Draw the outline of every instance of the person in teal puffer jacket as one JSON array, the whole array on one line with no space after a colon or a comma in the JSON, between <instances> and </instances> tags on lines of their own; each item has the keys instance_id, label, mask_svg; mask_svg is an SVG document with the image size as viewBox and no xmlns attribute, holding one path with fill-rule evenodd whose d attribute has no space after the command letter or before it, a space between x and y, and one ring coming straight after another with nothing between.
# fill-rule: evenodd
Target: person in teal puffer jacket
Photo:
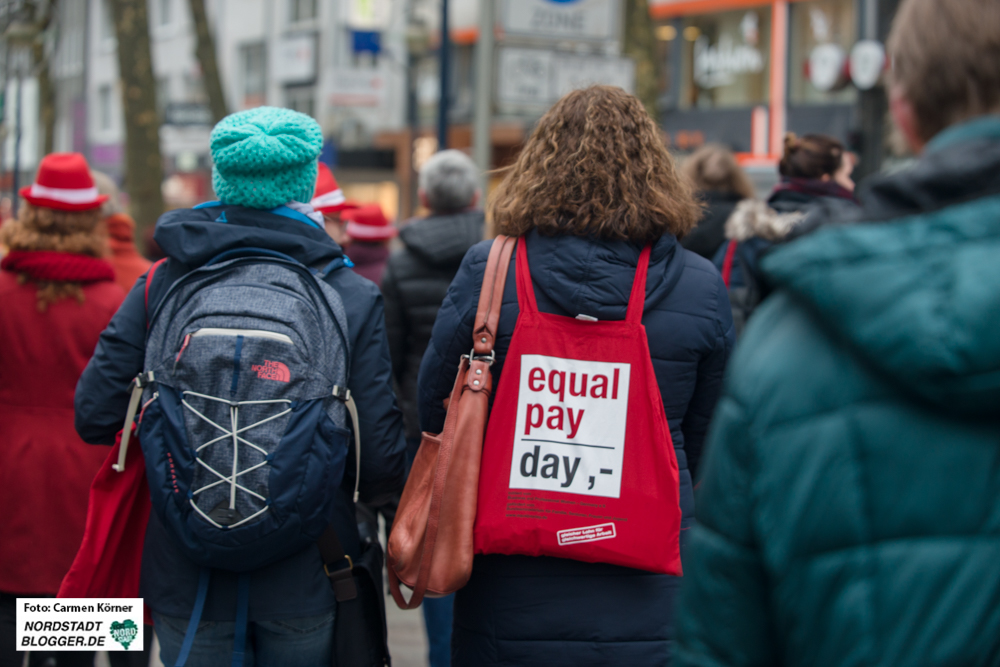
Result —
<instances>
[{"instance_id":1,"label":"person in teal puffer jacket","mask_svg":"<svg viewBox=\"0 0 1000 667\"><path fill-rule=\"evenodd\" d=\"M903 0L888 45L893 67L889 106L900 129L921 157L912 170L875 180L861 190L862 222L831 221L763 258L763 271L777 291L759 308L731 360L726 385L710 431L677 615L676 664L701 666L828 665L1000 665L1000 127L1000 3L995 0Z\"/></svg>"}]
</instances>

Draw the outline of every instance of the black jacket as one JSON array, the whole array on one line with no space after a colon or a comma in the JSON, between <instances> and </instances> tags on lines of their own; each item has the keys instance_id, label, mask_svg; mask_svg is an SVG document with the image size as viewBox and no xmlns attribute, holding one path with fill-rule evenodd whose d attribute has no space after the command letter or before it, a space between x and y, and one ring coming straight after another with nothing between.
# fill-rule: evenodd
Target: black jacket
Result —
<instances>
[{"instance_id":1,"label":"black jacket","mask_svg":"<svg viewBox=\"0 0 1000 667\"><path fill-rule=\"evenodd\" d=\"M405 247L391 255L382 280L382 291L385 302L386 326L393 366L393 374L398 386L398 397L403 413L407 438L419 438L420 428L417 412L417 377L421 361L431 337L432 328L449 286L469 248L483 239L484 215L480 209L455 214L435 215L412 222L401 230L400 237Z\"/></svg>"},{"instance_id":2,"label":"black jacket","mask_svg":"<svg viewBox=\"0 0 1000 667\"><path fill-rule=\"evenodd\" d=\"M703 215L696 228L692 230L682 238L680 242L683 247L708 259L712 260L716 253L726 240L725 231L726 223L742 196L734 192L706 191L699 195L705 206Z\"/></svg>"},{"instance_id":3,"label":"black jacket","mask_svg":"<svg viewBox=\"0 0 1000 667\"><path fill-rule=\"evenodd\" d=\"M348 322L348 336L352 354L349 387L358 405L362 449L360 493L363 500L375 501L401 491L405 465L401 416L393 397L381 297L376 286L353 272L341 269L330 273L326 281L341 294ZM288 254L309 267L324 266L344 253L326 233L303 222L269 212L231 206L170 211L159 219L154 238L170 258L158 269L150 286L151 312L175 280L225 250L242 247L262 247ZM77 430L84 442L110 445L123 424L128 402L130 381L143 369L146 331L145 276L139 279L99 340L96 351L78 383L75 402ZM324 614L334 608L334 598L316 546L251 574L250 620L272 620ZM154 512L151 516L143 555L141 593L155 612L168 616L189 617L198 585L199 567L181 552ZM234 620L236 607L236 575L218 570L214 573L202 621ZM348 463L333 524L348 555L358 555L359 541L351 496L353 488L353 463Z\"/></svg>"},{"instance_id":4,"label":"black jacket","mask_svg":"<svg viewBox=\"0 0 1000 667\"><path fill-rule=\"evenodd\" d=\"M669 660L673 631L673 602L680 578L604 564L593 564L548 557L476 555L471 580L456 596L452 665L457 667L591 665L665 665ZM734 339L728 296L720 275L708 261L680 247L673 235L665 235L652 247L642 322L646 329L651 357L680 469L681 540L682 558L694 501L691 471L697 466L708 424L719 396L724 370ZM564 315L586 314L605 320L623 320L641 249L625 241L605 242L574 236L545 237L532 232L518 242L526 244L539 310ZM452 388L460 356L469 352L475 315L490 244L482 243L470 250L449 290L421 368L419 405L422 427L436 433L442 428L445 414L442 402ZM504 363L519 312L513 260L506 281L497 335L494 387L502 383Z\"/></svg>"}]
</instances>

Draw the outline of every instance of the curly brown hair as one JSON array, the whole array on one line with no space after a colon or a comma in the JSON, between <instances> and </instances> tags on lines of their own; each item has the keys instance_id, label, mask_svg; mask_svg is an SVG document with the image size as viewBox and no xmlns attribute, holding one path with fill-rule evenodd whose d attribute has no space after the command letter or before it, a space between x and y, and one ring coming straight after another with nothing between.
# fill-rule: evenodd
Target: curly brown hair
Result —
<instances>
[{"instance_id":1,"label":"curly brown hair","mask_svg":"<svg viewBox=\"0 0 1000 667\"><path fill-rule=\"evenodd\" d=\"M26 202L22 202L17 219L9 221L0 228L0 242L12 250L42 250L74 253L103 258L107 253L107 238L103 228L100 208L82 211L66 211L34 206ZM56 281L33 281L37 288L38 310L44 312L50 304L67 297L76 298L81 304L84 300L84 294L80 283ZM26 274L18 274L18 281L22 284L30 280Z\"/></svg>"},{"instance_id":2,"label":"curly brown hair","mask_svg":"<svg viewBox=\"0 0 1000 667\"><path fill-rule=\"evenodd\" d=\"M653 121L637 98L611 86L595 86L568 93L543 116L492 198L488 208L497 232L518 237L536 228L543 235L594 236L601 239L651 243L667 232L679 237L697 225L701 207L693 198L690 186L678 173Z\"/></svg>"}]
</instances>

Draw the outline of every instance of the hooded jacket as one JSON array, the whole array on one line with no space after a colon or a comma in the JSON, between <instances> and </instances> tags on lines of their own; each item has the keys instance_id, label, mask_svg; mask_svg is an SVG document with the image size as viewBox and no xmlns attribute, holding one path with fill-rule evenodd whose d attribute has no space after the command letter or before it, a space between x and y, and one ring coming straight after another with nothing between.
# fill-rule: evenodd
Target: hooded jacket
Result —
<instances>
[{"instance_id":1,"label":"hooded jacket","mask_svg":"<svg viewBox=\"0 0 1000 667\"><path fill-rule=\"evenodd\" d=\"M678 624L680 665L995 665L1000 654L1000 429L1000 338L1000 117L991 115L939 133L913 169L875 181L863 191L862 224L824 224L814 233L770 252L761 265L777 291L758 310L736 352L713 425L688 553Z\"/></svg>"},{"instance_id":2,"label":"hooded jacket","mask_svg":"<svg viewBox=\"0 0 1000 667\"><path fill-rule=\"evenodd\" d=\"M604 564L593 564L548 557L476 555L470 583L456 594L453 665L510 666L663 665L669 660L673 631L673 605L679 578ZM707 425L716 403L725 366L734 338L727 296L719 274L708 261L685 249L668 233L652 246L643 318L654 368L680 469L681 540L682 556L693 509L691 470L696 469ZM544 237L533 231L518 242L526 245L539 310L566 316L589 315L602 320L624 320L641 248L623 241L611 242L572 236ZM491 243L486 241L469 250L440 310L421 368L419 380L419 409L423 430L440 432L446 414L442 402L452 388L460 356L469 352L482 279ZM494 387L503 382L504 362L518 315L514 257L505 284L497 335Z\"/></svg>"},{"instance_id":3,"label":"hooded jacket","mask_svg":"<svg viewBox=\"0 0 1000 667\"><path fill-rule=\"evenodd\" d=\"M401 415L394 400L381 297L376 286L347 269L330 272L325 281L341 294L347 319L351 360L349 388L358 406L362 452L360 490L362 500L376 502L402 490L405 460ZM310 267L322 268L344 253L323 229L309 225L308 218L282 206L287 215L235 206L219 206L171 211L159 219L154 238L169 258L157 271L149 290L149 311L153 312L172 282L226 250L256 246L282 252ZM146 276L139 279L99 340L94 356L82 375L76 393L76 428L82 438L91 444L111 444L125 417L131 380L142 370L145 350L146 314ZM335 601L316 546L252 573L249 620L271 620L319 615L331 611ZM157 614L188 618L195 598L200 568L183 555L154 513L151 517L144 550L140 593ZM358 555L359 541L351 497L354 481L351 451L332 523L348 555ZM213 575L202 620L234 620L236 609L236 574L217 570Z\"/></svg>"},{"instance_id":4,"label":"hooded jacket","mask_svg":"<svg viewBox=\"0 0 1000 667\"><path fill-rule=\"evenodd\" d=\"M382 281L382 292L385 300L386 326L394 374L399 390L398 396L403 412L407 438L420 438L420 428L417 410L417 379L421 361L430 340L433 325L448 289L466 252L483 238L485 217L481 209L452 214L433 215L413 222L401 228L400 238L405 247L390 256Z\"/></svg>"}]
</instances>

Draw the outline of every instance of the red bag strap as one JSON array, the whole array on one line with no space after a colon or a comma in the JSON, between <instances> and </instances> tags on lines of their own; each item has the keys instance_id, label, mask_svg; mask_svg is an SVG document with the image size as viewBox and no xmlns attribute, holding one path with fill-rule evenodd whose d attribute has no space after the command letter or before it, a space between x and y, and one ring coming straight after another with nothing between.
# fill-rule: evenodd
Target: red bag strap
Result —
<instances>
[{"instance_id":1,"label":"red bag strap","mask_svg":"<svg viewBox=\"0 0 1000 667\"><path fill-rule=\"evenodd\" d=\"M738 243L735 239L729 241L724 260L721 273L726 287L729 288L730 283L732 268Z\"/></svg>"},{"instance_id":2,"label":"red bag strap","mask_svg":"<svg viewBox=\"0 0 1000 667\"><path fill-rule=\"evenodd\" d=\"M640 254L631 292L626 317L627 322L637 325L641 324L644 307L649 260L651 252L651 245L646 245Z\"/></svg>"},{"instance_id":3,"label":"red bag strap","mask_svg":"<svg viewBox=\"0 0 1000 667\"><path fill-rule=\"evenodd\" d=\"M516 257L516 282L519 307L522 312L533 314L538 314L538 309L533 284L531 278L527 254L526 243L517 248Z\"/></svg>"},{"instance_id":4,"label":"red bag strap","mask_svg":"<svg viewBox=\"0 0 1000 667\"><path fill-rule=\"evenodd\" d=\"M148 313L150 289L153 278L158 268L165 262L167 258L162 258L151 265L146 275L145 290L145 307L147 315L147 329L148 327Z\"/></svg>"}]
</instances>

